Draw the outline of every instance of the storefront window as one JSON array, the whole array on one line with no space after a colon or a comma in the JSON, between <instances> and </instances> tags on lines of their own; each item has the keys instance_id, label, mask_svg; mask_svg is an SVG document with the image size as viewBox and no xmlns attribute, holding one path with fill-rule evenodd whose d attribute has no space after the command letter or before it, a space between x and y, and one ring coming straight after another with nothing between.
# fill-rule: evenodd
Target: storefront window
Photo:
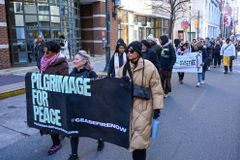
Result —
<instances>
[{"instance_id":1,"label":"storefront window","mask_svg":"<svg viewBox=\"0 0 240 160\"><path fill-rule=\"evenodd\" d=\"M13 64L24 63L29 63L35 61L33 52L34 46L34 41L39 35L43 35L46 40L57 40L62 33L67 38L71 45L72 51L71 53L75 53L77 48L78 50L80 45L80 19L79 0L73 0L69 1L65 0L8 0L6 2L8 18L9 30L9 34L11 54ZM71 15L68 14L71 13Z\"/></svg>"}]
</instances>

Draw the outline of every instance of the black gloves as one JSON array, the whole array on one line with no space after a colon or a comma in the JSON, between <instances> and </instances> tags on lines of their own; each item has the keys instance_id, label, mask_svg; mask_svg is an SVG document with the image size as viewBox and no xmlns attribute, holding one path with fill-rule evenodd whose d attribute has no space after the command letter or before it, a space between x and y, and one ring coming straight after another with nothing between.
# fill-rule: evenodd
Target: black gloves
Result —
<instances>
[{"instance_id":1,"label":"black gloves","mask_svg":"<svg viewBox=\"0 0 240 160\"><path fill-rule=\"evenodd\" d=\"M157 119L160 115L160 109L155 109L154 112L153 119Z\"/></svg>"}]
</instances>

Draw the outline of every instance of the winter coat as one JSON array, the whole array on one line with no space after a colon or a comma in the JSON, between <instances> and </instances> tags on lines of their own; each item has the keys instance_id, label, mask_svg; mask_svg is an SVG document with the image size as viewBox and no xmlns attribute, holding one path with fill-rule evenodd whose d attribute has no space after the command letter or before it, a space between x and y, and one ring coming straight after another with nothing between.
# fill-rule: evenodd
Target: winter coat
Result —
<instances>
[{"instance_id":1,"label":"winter coat","mask_svg":"<svg viewBox=\"0 0 240 160\"><path fill-rule=\"evenodd\" d=\"M133 106L131 110L130 117L130 148L129 148L132 153L133 150L140 149L146 149L149 147L150 143L151 126L152 122L153 114L154 109L162 109L163 107L163 91L160 78L158 72L156 68L150 61L146 60L144 60L144 66L143 64L143 60L141 57L138 62L136 67L134 67L135 65L131 63L130 62L130 66L133 76L133 83L138 85L142 85L142 76L144 76L143 79L143 86L151 88L152 94L152 98L149 100L145 100L137 98L133 98ZM117 77L123 77L123 70L124 66L120 68L120 69ZM143 68L145 68L143 73L142 75Z\"/></svg>"},{"instance_id":2,"label":"winter coat","mask_svg":"<svg viewBox=\"0 0 240 160\"><path fill-rule=\"evenodd\" d=\"M220 53L222 54L220 55L227 56L235 56L235 46L231 43L229 44L225 43L222 47ZM231 45L228 47L226 46Z\"/></svg>"},{"instance_id":3,"label":"winter coat","mask_svg":"<svg viewBox=\"0 0 240 160\"><path fill-rule=\"evenodd\" d=\"M41 58L43 57L44 53L44 46L45 46L44 42L40 44L37 44L34 49L34 52L36 59L38 69L40 70L41 66Z\"/></svg>"},{"instance_id":4,"label":"winter coat","mask_svg":"<svg viewBox=\"0 0 240 160\"><path fill-rule=\"evenodd\" d=\"M160 64L156 51L155 53L152 49L148 49L144 52L142 52L142 58L146 59L152 62L157 69L159 70L160 66Z\"/></svg>"},{"instance_id":5,"label":"winter coat","mask_svg":"<svg viewBox=\"0 0 240 160\"><path fill-rule=\"evenodd\" d=\"M89 78L96 79L98 77L96 73L93 71L85 68L78 70L76 69L78 68L74 68L70 74L70 76L74 76L84 78Z\"/></svg>"},{"instance_id":6,"label":"winter coat","mask_svg":"<svg viewBox=\"0 0 240 160\"><path fill-rule=\"evenodd\" d=\"M64 55L67 59L70 59L70 52L71 50L69 42L66 40L63 41L65 42L61 42L60 45L61 48L60 53Z\"/></svg>"},{"instance_id":7,"label":"winter coat","mask_svg":"<svg viewBox=\"0 0 240 160\"><path fill-rule=\"evenodd\" d=\"M156 44L152 46L151 47L151 48L157 55L159 57L161 53L161 49L160 45Z\"/></svg>"},{"instance_id":8,"label":"winter coat","mask_svg":"<svg viewBox=\"0 0 240 160\"><path fill-rule=\"evenodd\" d=\"M161 53L159 57L160 67L162 70L171 71L176 61L176 53L174 48L172 44L170 43L172 42L170 42L166 43L166 44L162 46Z\"/></svg>"},{"instance_id":9,"label":"winter coat","mask_svg":"<svg viewBox=\"0 0 240 160\"><path fill-rule=\"evenodd\" d=\"M111 58L109 65L108 74L108 76L115 77L116 75L115 74L115 70L114 57L116 53L115 52ZM124 62L123 54L119 54L119 67L123 67L121 66L125 63Z\"/></svg>"},{"instance_id":10,"label":"winter coat","mask_svg":"<svg viewBox=\"0 0 240 160\"><path fill-rule=\"evenodd\" d=\"M216 44L214 47L214 57L216 57L220 56L221 46L220 44Z\"/></svg>"},{"instance_id":11,"label":"winter coat","mask_svg":"<svg viewBox=\"0 0 240 160\"><path fill-rule=\"evenodd\" d=\"M208 69L209 55L207 48L207 46L205 45L203 46L200 48L199 47L199 51L201 51L202 55L203 68L203 72L207 71Z\"/></svg>"},{"instance_id":12,"label":"winter coat","mask_svg":"<svg viewBox=\"0 0 240 160\"><path fill-rule=\"evenodd\" d=\"M65 57L62 57L64 56L60 54L60 55L56 60L56 61L49 65L45 71L42 72L48 74L64 75L68 75L69 73L68 71L69 67Z\"/></svg>"},{"instance_id":13,"label":"winter coat","mask_svg":"<svg viewBox=\"0 0 240 160\"><path fill-rule=\"evenodd\" d=\"M41 73L48 74L64 75L68 75L69 73L68 71L69 67L65 57L63 57L60 53L60 55L56 60L56 61L49 65L47 69ZM42 135L47 134L53 134L53 133L48 131L42 130L40 130L40 134Z\"/></svg>"}]
</instances>

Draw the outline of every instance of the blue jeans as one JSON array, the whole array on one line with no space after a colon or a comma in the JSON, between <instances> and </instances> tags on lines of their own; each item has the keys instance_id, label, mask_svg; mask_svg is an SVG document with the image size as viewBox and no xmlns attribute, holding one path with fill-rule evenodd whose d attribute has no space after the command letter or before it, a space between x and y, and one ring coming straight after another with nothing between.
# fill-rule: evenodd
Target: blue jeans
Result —
<instances>
[{"instance_id":1,"label":"blue jeans","mask_svg":"<svg viewBox=\"0 0 240 160\"><path fill-rule=\"evenodd\" d=\"M201 72L203 73L197 73L197 78L199 83L201 83L201 81L205 81L205 72Z\"/></svg>"}]
</instances>

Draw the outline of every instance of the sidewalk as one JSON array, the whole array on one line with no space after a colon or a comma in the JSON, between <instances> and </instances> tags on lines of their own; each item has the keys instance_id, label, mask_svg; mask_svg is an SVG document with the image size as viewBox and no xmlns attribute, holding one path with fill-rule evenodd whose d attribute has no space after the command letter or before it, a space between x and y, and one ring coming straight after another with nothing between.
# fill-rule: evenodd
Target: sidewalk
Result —
<instances>
[{"instance_id":1,"label":"sidewalk","mask_svg":"<svg viewBox=\"0 0 240 160\"><path fill-rule=\"evenodd\" d=\"M7 98L21 94L25 93L25 74L29 72L38 72L38 68L35 66L30 66L26 67L14 67L7 69L0 70L0 100L6 98ZM105 75L105 73L103 72L105 65L105 56L95 56L97 57L92 57L91 61L95 71L100 75ZM71 71L73 67L73 63L71 62L69 62L69 71Z\"/></svg>"}]
</instances>

